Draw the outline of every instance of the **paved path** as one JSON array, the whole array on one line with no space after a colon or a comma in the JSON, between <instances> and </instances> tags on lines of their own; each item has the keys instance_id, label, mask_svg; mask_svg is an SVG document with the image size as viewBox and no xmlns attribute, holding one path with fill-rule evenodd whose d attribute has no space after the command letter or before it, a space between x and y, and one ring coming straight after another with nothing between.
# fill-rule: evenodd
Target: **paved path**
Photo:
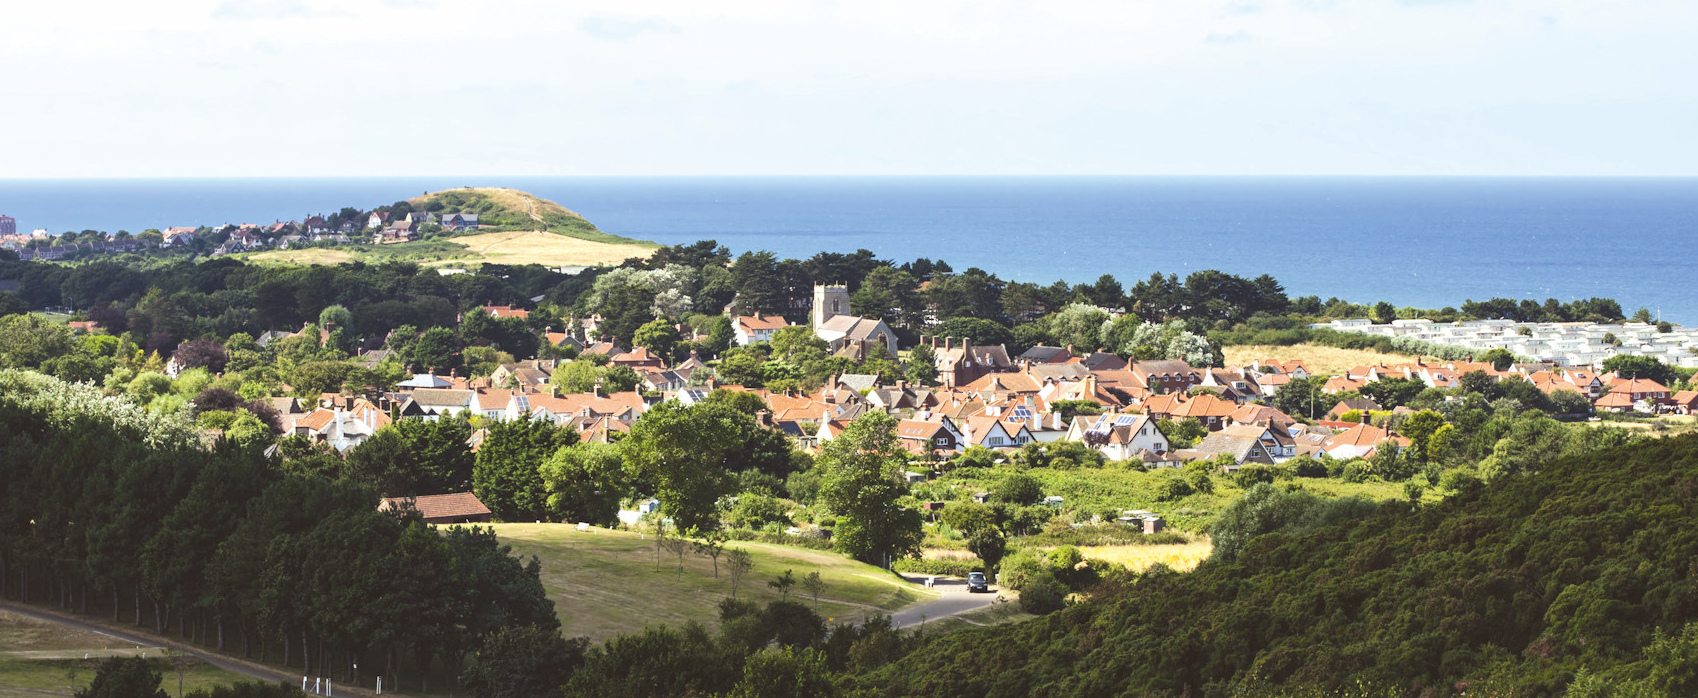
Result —
<instances>
[{"instance_id":1,"label":"paved path","mask_svg":"<svg viewBox=\"0 0 1698 698\"><path fill-rule=\"evenodd\" d=\"M129 630L86 620L80 617L7 601L0 601L0 610L73 629L101 634L123 642L147 648L167 647L193 656L220 669L270 683L299 680L299 674L286 674L263 665L207 651L198 647L148 633ZM338 685L334 688L338 695L373 695L372 690Z\"/></svg>"},{"instance_id":2,"label":"paved path","mask_svg":"<svg viewBox=\"0 0 1698 698\"><path fill-rule=\"evenodd\" d=\"M942 593L941 599L903 609L891 616L899 628L921 623L923 617L927 622L983 608L996 602L999 594L994 585L991 593L968 593L965 580L937 577L933 590ZM903 574L904 580L923 585L926 575Z\"/></svg>"}]
</instances>

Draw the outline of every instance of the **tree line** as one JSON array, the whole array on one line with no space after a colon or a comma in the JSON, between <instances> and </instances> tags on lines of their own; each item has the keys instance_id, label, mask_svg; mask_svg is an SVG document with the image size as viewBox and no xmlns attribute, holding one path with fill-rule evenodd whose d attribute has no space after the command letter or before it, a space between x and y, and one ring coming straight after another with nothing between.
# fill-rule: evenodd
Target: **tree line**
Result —
<instances>
[{"instance_id":1,"label":"tree line","mask_svg":"<svg viewBox=\"0 0 1698 698\"><path fill-rule=\"evenodd\" d=\"M154 414L91 388L25 372L0 371L0 477L8 484L0 494L0 595L87 613L101 613L207 644L327 676L347 676L360 661L422 687L430 677L450 676L499 627L527 627L558 633L558 621L540 583L538 562L514 559L489 530L459 527L441 530L423 524L414 512L379 512L375 494L353 482L287 472L260 451L224 439L208 449L182 418Z\"/></svg>"}]
</instances>

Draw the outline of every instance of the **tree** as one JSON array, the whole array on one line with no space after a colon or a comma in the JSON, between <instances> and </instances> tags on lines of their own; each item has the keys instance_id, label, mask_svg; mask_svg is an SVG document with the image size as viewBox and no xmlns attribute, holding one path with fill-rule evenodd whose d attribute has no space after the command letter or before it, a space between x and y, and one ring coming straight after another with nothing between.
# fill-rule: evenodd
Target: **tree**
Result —
<instances>
[{"instance_id":1,"label":"tree","mask_svg":"<svg viewBox=\"0 0 1698 698\"><path fill-rule=\"evenodd\" d=\"M634 426L622 443L627 463L639 480L652 487L666 514L673 518L680 530L711 531L719 526L717 500L733 491L732 473L752 467L777 477L788 474L791 464L789 443L782 434L758 424L752 416L722 402L703 402L687 407L675 401L666 401L648 410Z\"/></svg>"},{"instance_id":2,"label":"tree","mask_svg":"<svg viewBox=\"0 0 1698 698\"><path fill-rule=\"evenodd\" d=\"M921 344L911 349L906 365L905 378L912 384L918 386L934 386L938 384L939 373L936 364L936 353L929 344Z\"/></svg>"},{"instance_id":3,"label":"tree","mask_svg":"<svg viewBox=\"0 0 1698 698\"><path fill-rule=\"evenodd\" d=\"M841 693L823 656L817 651L782 646L762 650L749 658L744 664L742 677L727 698L834 698Z\"/></svg>"},{"instance_id":4,"label":"tree","mask_svg":"<svg viewBox=\"0 0 1698 698\"><path fill-rule=\"evenodd\" d=\"M173 354L179 365L185 368L204 368L213 373L222 372L228 362L229 356L222 344L212 339L186 340L179 345Z\"/></svg>"},{"instance_id":5,"label":"tree","mask_svg":"<svg viewBox=\"0 0 1698 698\"><path fill-rule=\"evenodd\" d=\"M475 459L467 443L472 433L472 426L463 419L443 418L431 421L411 419L400 420L376 433L347 454L342 474L372 488L380 494L399 497L471 491Z\"/></svg>"},{"instance_id":6,"label":"tree","mask_svg":"<svg viewBox=\"0 0 1698 698\"><path fill-rule=\"evenodd\" d=\"M1678 380L1678 376L1670 366L1653 357L1629 354L1617 354L1604 360L1602 367L1607 372L1614 372L1623 377L1634 379L1649 379L1667 386Z\"/></svg>"},{"instance_id":7,"label":"tree","mask_svg":"<svg viewBox=\"0 0 1698 698\"><path fill-rule=\"evenodd\" d=\"M714 388L703 401L707 402L722 403L748 415L753 416L770 409L766 402L761 398L759 394L751 391L729 390L722 388Z\"/></svg>"},{"instance_id":8,"label":"tree","mask_svg":"<svg viewBox=\"0 0 1698 698\"><path fill-rule=\"evenodd\" d=\"M1506 349L1502 348L1494 348L1483 353L1478 359L1479 361L1492 364L1495 370L1500 371L1506 371L1513 365L1515 358L1514 354Z\"/></svg>"},{"instance_id":9,"label":"tree","mask_svg":"<svg viewBox=\"0 0 1698 698\"><path fill-rule=\"evenodd\" d=\"M1423 410L1405 419L1399 428L1401 434L1411 440L1410 457L1417 461L1426 462L1431 458L1430 447L1434 435L1447 424L1442 415L1430 410Z\"/></svg>"},{"instance_id":10,"label":"tree","mask_svg":"<svg viewBox=\"0 0 1698 698\"><path fill-rule=\"evenodd\" d=\"M560 394L578 394L592 392L600 383L604 370L592 362L581 357L577 360L570 361L559 367L552 376L552 381Z\"/></svg>"},{"instance_id":11,"label":"tree","mask_svg":"<svg viewBox=\"0 0 1698 698\"><path fill-rule=\"evenodd\" d=\"M796 581L792 570L787 569L773 580L768 582L768 586L778 591L781 595L781 600L787 600L787 596L791 588L795 586Z\"/></svg>"},{"instance_id":12,"label":"tree","mask_svg":"<svg viewBox=\"0 0 1698 698\"><path fill-rule=\"evenodd\" d=\"M1406 404L1427 388L1426 384L1418 379L1394 377L1385 377L1369 383L1360 388L1360 394L1373 399L1385 409L1389 410Z\"/></svg>"},{"instance_id":13,"label":"tree","mask_svg":"<svg viewBox=\"0 0 1698 698\"><path fill-rule=\"evenodd\" d=\"M601 378L604 389L609 393L634 391L642 384L643 379L631 366L617 365L606 369Z\"/></svg>"},{"instance_id":14,"label":"tree","mask_svg":"<svg viewBox=\"0 0 1698 698\"><path fill-rule=\"evenodd\" d=\"M629 484L620 447L615 444L593 443L578 443L558 450L540 465L540 473L548 507L555 520L570 522L587 522L599 525L610 525L616 521L620 501L629 491Z\"/></svg>"},{"instance_id":15,"label":"tree","mask_svg":"<svg viewBox=\"0 0 1698 698\"><path fill-rule=\"evenodd\" d=\"M328 331L334 331L338 329L346 330L352 322L352 313L345 307L341 305L332 305L325 307L318 315L318 326Z\"/></svg>"},{"instance_id":16,"label":"tree","mask_svg":"<svg viewBox=\"0 0 1698 698\"><path fill-rule=\"evenodd\" d=\"M983 561L987 570L996 568L1006 552L1006 540L1000 530L993 526L981 527L972 533L968 542L968 549Z\"/></svg>"},{"instance_id":17,"label":"tree","mask_svg":"<svg viewBox=\"0 0 1698 698\"><path fill-rule=\"evenodd\" d=\"M671 321L664 318L658 318L639 327L633 334L631 340L634 346L645 347L655 354L662 357L668 357L672 355L674 348L680 340L679 334Z\"/></svg>"},{"instance_id":18,"label":"tree","mask_svg":"<svg viewBox=\"0 0 1698 698\"><path fill-rule=\"evenodd\" d=\"M1168 441L1172 449L1182 449L1189 448L1199 442L1208 435L1208 429L1195 418L1187 418L1183 420L1164 419L1156 421L1156 425L1158 429Z\"/></svg>"},{"instance_id":19,"label":"tree","mask_svg":"<svg viewBox=\"0 0 1698 698\"><path fill-rule=\"evenodd\" d=\"M1337 401L1336 396L1321 392L1327 378L1320 376L1312 376L1308 378L1293 378L1276 392L1272 397L1272 406L1291 417L1317 418L1329 411Z\"/></svg>"},{"instance_id":20,"label":"tree","mask_svg":"<svg viewBox=\"0 0 1698 698\"><path fill-rule=\"evenodd\" d=\"M715 530L702 535L699 539L693 542L695 553L709 557L712 561L715 579L719 578L719 558L725 550L725 543L729 538L723 530Z\"/></svg>"},{"instance_id":21,"label":"tree","mask_svg":"<svg viewBox=\"0 0 1698 698\"><path fill-rule=\"evenodd\" d=\"M751 571L754 565L752 555L744 549L731 549L726 554L726 570L731 579L732 598L735 599L741 579Z\"/></svg>"},{"instance_id":22,"label":"tree","mask_svg":"<svg viewBox=\"0 0 1698 698\"><path fill-rule=\"evenodd\" d=\"M812 598L814 603L814 608L817 610L820 595L828 588L828 584L824 581L819 572L816 570L810 572L804 576L801 583L804 589L808 591Z\"/></svg>"},{"instance_id":23,"label":"tree","mask_svg":"<svg viewBox=\"0 0 1698 698\"><path fill-rule=\"evenodd\" d=\"M444 327L433 327L424 331L409 348L407 362L414 370L429 372L444 373L461 367L461 357L459 353L462 346L458 335L454 330Z\"/></svg>"},{"instance_id":24,"label":"tree","mask_svg":"<svg viewBox=\"0 0 1698 698\"><path fill-rule=\"evenodd\" d=\"M1076 354L1085 354L1103 346L1101 332L1104 326L1110 322L1109 314L1102 309L1094 306L1075 303L1050 316L1046 320L1048 330L1055 341L1063 345L1073 347Z\"/></svg>"},{"instance_id":25,"label":"tree","mask_svg":"<svg viewBox=\"0 0 1698 698\"><path fill-rule=\"evenodd\" d=\"M464 672L463 681L466 688L481 698L556 698L575 670L583 663L587 640L580 638L569 642L561 637L558 631L528 626L500 627L483 640L482 647L474 653Z\"/></svg>"},{"instance_id":26,"label":"tree","mask_svg":"<svg viewBox=\"0 0 1698 698\"><path fill-rule=\"evenodd\" d=\"M1021 473L1016 473L1005 477L1000 481L993 485L990 491L990 498L993 502L1012 505L1026 505L1039 501L1043 496L1039 483L1029 475Z\"/></svg>"},{"instance_id":27,"label":"tree","mask_svg":"<svg viewBox=\"0 0 1698 698\"><path fill-rule=\"evenodd\" d=\"M561 448L578 443L578 432L572 427L557 427L549 421L532 419L527 415L518 419L495 421L491 423L475 457L472 479L475 494L493 513L498 520L509 521L541 520L550 517L548 497L538 466Z\"/></svg>"},{"instance_id":28,"label":"tree","mask_svg":"<svg viewBox=\"0 0 1698 698\"><path fill-rule=\"evenodd\" d=\"M921 539L921 515L917 511L901 505L898 501L908 493L899 478L906 460L895 431L895 418L874 411L854 420L841 434L826 444L815 465L823 474L820 497L828 508L839 516L835 533L836 547L848 554L864 561L877 563L916 552Z\"/></svg>"},{"instance_id":29,"label":"tree","mask_svg":"<svg viewBox=\"0 0 1698 698\"><path fill-rule=\"evenodd\" d=\"M140 657L113 657L102 661L90 686L75 692L75 698L168 698L168 694L161 688L162 675L147 659Z\"/></svg>"},{"instance_id":30,"label":"tree","mask_svg":"<svg viewBox=\"0 0 1698 698\"><path fill-rule=\"evenodd\" d=\"M975 344L983 345L1010 344L1014 343L1014 335L1007 327L995 321L976 318L952 318L930 328L925 334L932 337L963 339L971 340ZM1014 355L1012 347L1009 354Z\"/></svg>"}]
</instances>

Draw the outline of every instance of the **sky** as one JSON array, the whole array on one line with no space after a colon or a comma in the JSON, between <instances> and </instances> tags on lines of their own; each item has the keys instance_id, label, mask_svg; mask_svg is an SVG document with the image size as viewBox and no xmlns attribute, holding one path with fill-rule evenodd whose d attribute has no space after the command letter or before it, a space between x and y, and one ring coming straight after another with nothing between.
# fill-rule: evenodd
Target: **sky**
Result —
<instances>
[{"instance_id":1,"label":"sky","mask_svg":"<svg viewBox=\"0 0 1698 698\"><path fill-rule=\"evenodd\" d=\"M508 0L193 0L154 2L0 2L0 178L196 176L1110 174L1171 175L1698 175L1697 3L1686 0L872 0L806 2L667 0L592 2Z\"/></svg>"}]
</instances>

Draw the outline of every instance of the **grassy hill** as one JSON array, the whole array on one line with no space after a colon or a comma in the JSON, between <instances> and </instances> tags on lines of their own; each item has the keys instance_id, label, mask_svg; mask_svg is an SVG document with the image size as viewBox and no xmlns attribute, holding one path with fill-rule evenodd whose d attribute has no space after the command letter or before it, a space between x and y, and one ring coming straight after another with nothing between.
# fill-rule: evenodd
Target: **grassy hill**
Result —
<instances>
[{"instance_id":1,"label":"grassy hill","mask_svg":"<svg viewBox=\"0 0 1698 698\"><path fill-rule=\"evenodd\" d=\"M478 213L480 231L545 231L589 241L614 244L642 244L642 241L602 232L580 215L554 202L517 190L505 188L464 188L435 192L407 200L414 209L437 213Z\"/></svg>"},{"instance_id":2,"label":"grassy hill","mask_svg":"<svg viewBox=\"0 0 1698 698\"><path fill-rule=\"evenodd\" d=\"M1601 684L1643 683L1644 693L1582 693L1586 695L1698 695L1698 623L1698 592L1698 436L1686 436L1557 460L1536 473L1469 488L1435 505L1384 502L1366 518L1325 525L1320 519L1308 534L1272 533L1251 539L1234 561L1211 560L1189 574L1152 572L1100 592L1096 599L1041 619L999 628L963 630L863 679L882 695L1212 696L1217 695L1560 696L1587 670ZM1271 491L1246 520L1292 516L1287 494Z\"/></svg>"},{"instance_id":3,"label":"grassy hill","mask_svg":"<svg viewBox=\"0 0 1698 698\"><path fill-rule=\"evenodd\" d=\"M720 578L714 578L713 562L705 556L686 554L681 575L677 558L662 553L657 567L654 541L639 534L601 529L595 534L576 531L573 526L560 524L493 524L499 539L522 557L538 556L542 564L542 582L562 622L562 632L566 637L586 636L597 642L619 634L640 633L645 626L667 625L675 628L690 620L715 627L718 601L730 596L731 581L720 558ZM740 583L738 598L765 601L780 598L766 583L791 569L797 579L817 570L829 585L818 603L821 615L839 620L890 611L934 598L937 594L900 582L892 574L832 552L746 542L732 542L727 547L749 550L756 566ZM813 600L799 584L789 595L811 605Z\"/></svg>"},{"instance_id":4,"label":"grassy hill","mask_svg":"<svg viewBox=\"0 0 1698 698\"><path fill-rule=\"evenodd\" d=\"M360 261L371 263L396 260L433 264L455 261L515 265L580 266L613 265L633 257L646 257L660 246L654 243L605 233L578 214L554 202L517 190L502 188L463 188L426 194L406 201L416 209L438 214L473 213L479 215L479 230L451 233L433 239L382 245L359 245L267 251L242 255L254 262L280 264L338 264Z\"/></svg>"}]
</instances>

